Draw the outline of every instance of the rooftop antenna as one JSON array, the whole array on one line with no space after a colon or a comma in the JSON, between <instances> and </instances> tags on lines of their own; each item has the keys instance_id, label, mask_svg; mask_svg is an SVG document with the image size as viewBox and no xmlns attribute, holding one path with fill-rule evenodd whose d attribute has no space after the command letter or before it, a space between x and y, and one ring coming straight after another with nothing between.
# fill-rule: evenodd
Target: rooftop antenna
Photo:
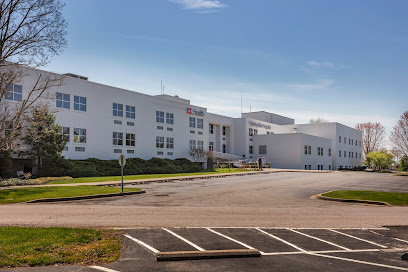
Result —
<instances>
[{"instance_id":1,"label":"rooftop antenna","mask_svg":"<svg viewBox=\"0 0 408 272\"><path fill-rule=\"evenodd\" d=\"M163 94L163 84L161 79L161 94Z\"/></svg>"}]
</instances>

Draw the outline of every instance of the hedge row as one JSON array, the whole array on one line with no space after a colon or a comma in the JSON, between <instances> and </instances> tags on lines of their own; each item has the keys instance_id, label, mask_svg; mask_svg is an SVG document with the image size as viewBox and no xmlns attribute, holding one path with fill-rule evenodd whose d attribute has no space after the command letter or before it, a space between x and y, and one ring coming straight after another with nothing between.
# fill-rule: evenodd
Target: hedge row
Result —
<instances>
[{"instance_id":1,"label":"hedge row","mask_svg":"<svg viewBox=\"0 0 408 272\"><path fill-rule=\"evenodd\" d=\"M121 170L117 160L103 160L91 158L86 160L64 160L56 166L50 166L39 169L39 176L61 176L82 177L107 176L116 176L121 175ZM145 160L138 158L130 158L126 160L126 164L124 168L124 175L151 174L162 174L183 173L198 172L202 170L201 166L187 159L183 158L173 160L165 159L153 158L149 160Z\"/></svg>"}]
</instances>

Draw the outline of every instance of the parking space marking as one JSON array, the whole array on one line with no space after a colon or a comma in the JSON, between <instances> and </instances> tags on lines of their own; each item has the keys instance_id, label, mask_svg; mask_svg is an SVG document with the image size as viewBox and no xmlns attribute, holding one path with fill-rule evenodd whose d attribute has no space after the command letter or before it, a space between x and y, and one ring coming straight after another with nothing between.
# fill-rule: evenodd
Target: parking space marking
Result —
<instances>
[{"instance_id":1,"label":"parking space marking","mask_svg":"<svg viewBox=\"0 0 408 272\"><path fill-rule=\"evenodd\" d=\"M408 271L408 268L399 267L393 266L377 263L363 261L352 259L341 257L327 255L312 253L306 253L310 255L322 257L334 259L345 261L353 262L356 263L365 264L373 266L383 267L392 269L404 271Z\"/></svg>"},{"instance_id":2,"label":"parking space marking","mask_svg":"<svg viewBox=\"0 0 408 272\"><path fill-rule=\"evenodd\" d=\"M256 249L244 243L230 237L216 231L211 229L212 228L205 228L208 230L218 235L227 239L243 246L249 249Z\"/></svg>"},{"instance_id":3,"label":"parking space marking","mask_svg":"<svg viewBox=\"0 0 408 272\"><path fill-rule=\"evenodd\" d=\"M266 256L281 255L303 254L308 254L310 253L315 254L319 254L338 253L349 253L368 252L377 252L382 251L379 249L363 249L359 250L347 250L349 251L341 250L336 250L316 251L309 251L285 252L281 252L263 253L262 255Z\"/></svg>"},{"instance_id":4,"label":"parking space marking","mask_svg":"<svg viewBox=\"0 0 408 272\"><path fill-rule=\"evenodd\" d=\"M129 239L134 241L144 247L148 249L156 254L159 252L158 250L147 244L142 241L139 240L127 234L124 235L124 236Z\"/></svg>"},{"instance_id":5,"label":"parking space marking","mask_svg":"<svg viewBox=\"0 0 408 272\"><path fill-rule=\"evenodd\" d=\"M348 234L332 229L330 229L330 231L343 235L349 237L362 241L378 246L382 248L388 248L387 246L381 245L377 243L367 240L361 238Z\"/></svg>"},{"instance_id":6,"label":"parking space marking","mask_svg":"<svg viewBox=\"0 0 408 272\"><path fill-rule=\"evenodd\" d=\"M293 229L287 229L298 234L300 234L313 239L326 243L331 245L342 249L348 251L352 250L351 249L344 247L328 241L312 236L298 231Z\"/></svg>"},{"instance_id":7,"label":"parking space marking","mask_svg":"<svg viewBox=\"0 0 408 272\"><path fill-rule=\"evenodd\" d=\"M99 266L90 266L90 268L91 268L102 271L107 272L119 272L119 271L103 267Z\"/></svg>"},{"instance_id":8,"label":"parking space marking","mask_svg":"<svg viewBox=\"0 0 408 272\"><path fill-rule=\"evenodd\" d=\"M403 242L408 243L408 241L402 239L396 238L393 239Z\"/></svg>"},{"instance_id":9,"label":"parking space marking","mask_svg":"<svg viewBox=\"0 0 408 272\"><path fill-rule=\"evenodd\" d=\"M307 251L289 242L278 237L263 230L259 228L254 228L257 230L269 236L286 244L302 252L306 252Z\"/></svg>"},{"instance_id":10,"label":"parking space marking","mask_svg":"<svg viewBox=\"0 0 408 272\"><path fill-rule=\"evenodd\" d=\"M176 237L188 244L200 251L204 251L206 250L202 248L188 240L181 236L168 229L164 228L161 228L164 230Z\"/></svg>"}]
</instances>

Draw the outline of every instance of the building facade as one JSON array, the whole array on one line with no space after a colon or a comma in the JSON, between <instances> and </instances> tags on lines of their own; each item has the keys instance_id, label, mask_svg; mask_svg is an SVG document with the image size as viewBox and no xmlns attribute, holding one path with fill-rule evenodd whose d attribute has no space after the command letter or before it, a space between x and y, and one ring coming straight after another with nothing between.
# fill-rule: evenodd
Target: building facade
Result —
<instances>
[{"instance_id":1,"label":"building facade","mask_svg":"<svg viewBox=\"0 0 408 272\"><path fill-rule=\"evenodd\" d=\"M195 148L213 151L217 159L255 160L260 156L272 163L272 167L281 168L325 170L334 170L341 167L350 168L362 165L362 136L360 131L337 123L313 124L295 124L294 119L267 112L257 112L243 113L239 119L211 113L204 107L191 104L189 100L164 94L153 96L109 86L89 81L84 77L67 74L62 85L50 88L43 102L49 103L56 116L56 120L62 127L62 132L69 140L63 153L64 158L79 160L90 158L109 159L117 159L120 154L124 154L128 157L138 157L146 160L153 157L174 159L183 157L188 158L188 150ZM16 103L27 98L28 92L39 75L52 73L25 67L27 76L23 80L12 85L17 87L7 94L7 103Z\"/></svg>"}]
</instances>

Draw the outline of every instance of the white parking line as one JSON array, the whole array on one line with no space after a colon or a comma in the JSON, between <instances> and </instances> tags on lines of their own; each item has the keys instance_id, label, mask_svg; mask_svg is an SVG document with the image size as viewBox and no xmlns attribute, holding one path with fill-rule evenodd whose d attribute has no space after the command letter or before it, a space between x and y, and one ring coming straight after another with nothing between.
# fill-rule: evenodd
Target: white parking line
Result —
<instances>
[{"instance_id":1,"label":"white parking line","mask_svg":"<svg viewBox=\"0 0 408 272\"><path fill-rule=\"evenodd\" d=\"M318 251L302 251L290 252L281 252L263 253L262 255L266 256L281 255L303 254L307 254L311 253L315 254L332 253L345 253L364 252L377 252L382 251L379 249L364 249L360 250L336 250Z\"/></svg>"},{"instance_id":2,"label":"white parking line","mask_svg":"<svg viewBox=\"0 0 408 272\"><path fill-rule=\"evenodd\" d=\"M396 238L393 239L403 242L408 243L408 241L402 239Z\"/></svg>"},{"instance_id":3,"label":"white parking line","mask_svg":"<svg viewBox=\"0 0 408 272\"><path fill-rule=\"evenodd\" d=\"M230 237L216 231L215 231L210 228L205 228L208 230L216 234L225 238L241 245L249 249L256 249L244 243L234 239Z\"/></svg>"},{"instance_id":4,"label":"white parking line","mask_svg":"<svg viewBox=\"0 0 408 272\"><path fill-rule=\"evenodd\" d=\"M313 239L326 243L336 247L340 248L344 250L350 251L351 249L344 247L328 241L312 236L298 231L293 229L287 229L289 230L296 233L300 234Z\"/></svg>"},{"instance_id":5,"label":"white parking line","mask_svg":"<svg viewBox=\"0 0 408 272\"><path fill-rule=\"evenodd\" d=\"M330 231L346 236L352 238L362 241L378 246L382 248L388 248L387 246L381 245L377 243L367 240L351 235L345 233L332 229L330 229Z\"/></svg>"},{"instance_id":6,"label":"white parking line","mask_svg":"<svg viewBox=\"0 0 408 272\"><path fill-rule=\"evenodd\" d=\"M165 228L161 228L164 230L176 237L180 239L193 247L200 251L204 251L206 250L202 248L188 240L181 236L177 234L172 231Z\"/></svg>"},{"instance_id":7,"label":"white parking line","mask_svg":"<svg viewBox=\"0 0 408 272\"><path fill-rule=\"evenodd\" d=\"M119 271L103 267L99 266L89 266L89 267L94 269L99 270L106 272L119 272Z\"/></svg>"},{"instance_id":8,"label":"white parking line","mask_svg":"<svg viewBox=\"0 0 408 272\"><path fill-rule=\"evenodd\" d=\"M408 271L408 268L399 267L382 264L370 262L363 261L352 259L334 256L319 254L311 253L307 253L310 255L328 258L346 261L369 265L374 266L383 267L398 270L404 271Z\"/></svg>"},{"instance_id":9,"label":"white parking line","mask_svg":"<svg viewBox=\"0 0 408 272\"><path fill-rule=\"evenodd\" d=\"M156 254L159 252L158 250L145 243L144 242L137 239L131 236L126 234L127 235L123 235L126 237L131 240L132 240L146 248L152 251Z\"/></svg>"},{"instance_id":10,"label":"white parking line","mask_svg":"<svg viewBox=\"0 0 408 272\"><path fill-rule=\"evenodd\" d=\"M307 251L303 249L285 240L280 238L265 231L261 229L257 228L254 228L257 230L269 236L286 244L302 252L306 252Z\"/></svg>"}]
</instances>

